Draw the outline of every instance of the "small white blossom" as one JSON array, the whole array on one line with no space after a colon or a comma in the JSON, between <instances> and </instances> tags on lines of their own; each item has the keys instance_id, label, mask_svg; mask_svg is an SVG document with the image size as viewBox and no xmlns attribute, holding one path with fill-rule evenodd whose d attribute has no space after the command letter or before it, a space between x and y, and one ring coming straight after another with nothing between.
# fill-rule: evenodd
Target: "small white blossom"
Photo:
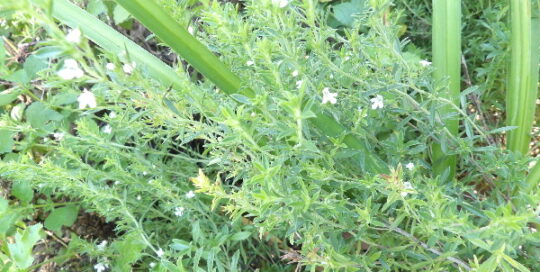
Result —
<instances>
[{"instance_id":1,"label":"small white blossom","mask_svg":"<svg viewBox=\"0 0 540 272\"><path fill-rule=\"evenodd\" d=\"M188 31L192 36L194 33L195 32L193 27L191 26L188 27Z\"/></svg>"},{"instance_id":2,"label":"small white blossom","mask_svg":"<svg viewBox=\"0 0 540 272\"><path fill-rule=\"evenodd\" d=\"M107 63L106 65L106 69L111 71L115 69L116 67L114 63Z\"/></svg>"},{"instance_id":3,"label":"small white blossom","mask_svg":"<svg viewBox=\"0 0 540 272\"><path fill-rule=\"evenodd\" d=\"M106 241L108 240L103 240L99 245L98 243L97 248L100 252L101 251L105 250L106 247L108 242Z\"/></svg>"},{"instance_id":4,"label":"small white blossom","mask_svg":"<svg viewBox=\"0 0 540 272\"><path fill-rule=\"evenodd\" d=\"M299 74L298 70L294 70L292 73L293 78L294 77L297 77Z\"/></svg>"},{"instance_id":5,"label":"small white blossom","mask_svg":"<svg viewBox=\"0 0 540 272\"><path fill-rule=\"evenodd\" d=\"M114 185L119 185L120 183L120 181L116 181L115 180Z\"/></svg>"},{"instance_id":6,"label":"small white blossom","mask_svg":"<svg viewBox=\"0 0 540 272\"><path fill-rule=\"evenodd\" d=\"M252 117L256 117L257 114L255 112L251 112L250 116Z\"/></svg>"},{"instance_id":7,"label":"small white blossom","mask_svg":"<svg viewBox=\"0 0 540 272\"><path fill-rule=\"evenodd\" d=\"M143 176L147 176L145 175L149 174L145 171L143 171L142 175L143 173Z\"/></svg>"},{"instance_id":8,"label":"small white blossom","mask_svg":"<svg viewBox=\"0 0 540 272\"><path fill-rule=\"evenodd\" d=\"M343 59L346 61L350 60L350 58L351 57L347 56Z\"/></svg>"},{"instance_id":9,"label":"small white blossom","mask_svg":"<svg viewBox=\"0 0 540 272\"><path fill-rule=\"evenodd\" d=\"M72 59L66 59L62 68L57 73L62 79L69 80L76 78L80 78L84 76L84 72L79 66L76 60Z\"/></svg>"},{"instance_id":10,"label":"small white blossom","mask_svg":"<svg viewBox=\"0 0 540 272\"><path fill-rule=\"evenodd\" d=\"M141 200L141 196L139 195L138 194L136 198L139 202Z\"/></svg>"},{"instance_id":11,"label":"small white blossom","mask_svg":"<svg viewBox=\"0 0 540 272\"><path fill-rule=\"evenodd\" d=\"M56 132L58 133L54 133L53 136L56 141L61 141L64 137L65 134L62 132Z\"/></svg>"},{"instance_id":12,"label":"small white blossom","mask_svg":"<svg viewBox=\"0 0 540 272\"><path fill-rule=\"evenodd\" d=\"M430 66L432 63L426 60L422 60L418 62L424 67Z\"/></svg>"},{"instance_id":13,"label":"small white blossom","mask_svg":"<svg viewBox=\"0 0 540 272\"><path fill-rule=\"evenodd\" d=\"M117 117L117 116L116 112L112 111L109 113L109 118L113 119Z\"/></svg>"},{"instance_id":14,"label":"small white blossom","mask_svg":"<svg viewBox=\"0 0 540 272\"><path fill-rule=\"evenodd\" d=\"M251 66L254 65L254 61L250 60L249 59L246 63L247 66Z\"/></svg>"},{"instance_id":15,"label":"small white blossom","mask_svg":"<svg viewBox=\"0 0 540 272\"><path fill-rule=\"evenodd\" d=\"M180 217L184 214L185 208L183 207L176 207L174 210L174 212L175 216Z\"/></svg>"},{"instance_id":16,"label":"small white blossom","mask_svg":"<svg viewBox=\"0 0 540 272\"><path fill-rule=\"evenodd\" d=\"M108 264L102 263L96 263L98 264L94 265L94 270L95 268L96 272L101 272L105 271L108 267Z\"/></svg>"},{"instance_id":17,"label":"small white blossom","mask_svg":"<svg viewBox=\"0 0 540 272\"><path fill-rule=\"evenodd\" d=\"M336 93L332 93L328 87L324 88L322 92L323 92L322 104L325 104L329 102L332 104L336 104L337 103L337 99L336 98L338 94Z\"/></svg>"},{"instance_id":18,"label":"small white blossom","mask_svg":"<svg viewBox=\"0 0 540 272\"><path fill-rule=\"evenodd\" d=\"M79 29L71 29L66 36L66 40L72 43L79 44L81 40L81 33Z\"/></svg>"},{"instance_id":19,"label":"small white blossom","mask_svg":"<svg viewBox=\"0 0 540 272\"><path fill-rule=\"evenodd\" d=\"M152 262L149 264L150 268L154 268L156 265L156 263L154 262Z\"/></svg>"},{"instance_id":20,"label":"small white blossom","mask_svg":"<svg viewBox=\"0 0 540 272\"><path fill-rule=\"evenodd\" d=\"M384 103L382 102L384 101L383 96L379 95L378 95L374 98L370 99L371 103L372 103L371 108L374 109L382 109L384 107Z\"/></svg>"},{"instance_id":21,"label":"small white blossom","mask_svg":"<svg viewBox=\"0 0 540 272\"><path fill-rule=\"evenodd\" d=\"M103 133L107 134L111 134L112 132L112 128L111 126L107 124L107 126L106 124L103 128Z\"/></svg>"},{"instance_id":22,"label":"small white blossom","mask_svg":"<svg viewBox=\"0 0 540 272\"><path fill-rule=\"evenodd\" d=\"M404 182L404 191L400 193L402 197L405 197L410 193L406 191L410 190L413 190L414 189L411 183L409 182Z\"/></svg>"},{"instance_id":23,"label":"small white blossom","mask_svg":"<svg viewBox=\"0 0 540 272\"><path fill-rule=\"evenodd\" d=\"M413 164L415 163L410 162L405 165L405 166L408 170L412 171L413 170L415 165Z\"/></svg>"},{"instance_id":24,"label":"small white blossom","mask_svg":"<svg viewBox=\"0 0 540 272\"><path fill-rule=\"evenodd\" d=\"M95 95L91 92L86 89L84 89L82 93L79 96L77 100L78 100L79 104L79 109L92 108L93 108L97 107L97 103Z\"/></svg>"},{"instance_id":25,"label":"small white blossom","mask_svg":"<svg viewBox=\"0 0 540 272\"><path fill-rule=\"evenodd\" d=\"M127 63L123 65L123 71L128 74L131 74L134 70L136 67L136 63L134 62L130 62L132 63Z\"/></svg>"},{"instance_id":26,"label":"small white blossom","mask_svg":"<svg viewBox=\"0 0 540 272\"><path fill-rule=\"evenodd\" d=\"M278 5L280 8L284 8L285 7L289 4L289 0L272 0L272 2L274 5Z\"/></svg>"},{"instance_id":27,"label":"small white blossom","mask_svg":"<svg viewBox=\"0 0 540 272\"><path fill-rule=\"evenodd\" d=\"M161 258L164 254L165 252L161 249L163 248L160 248L156 251L156 255Z\"/></svg>"},{"instance_id":28,"label":"small white blossom","mask_svg":"<svg viewBox=\"0 0 540 272\"><path fill-rule=\"evenodd\" d=\"M186 198L190 199L195 197L195 193L191 190L185 195L186 197Z\"/></svg>"},{"instance_id":29,"label":"small white blossom","mask_svg":"<svg viewBox=\"0 0 540 272\"><path fill-rule=\"evenodd\" d=\"M296 88L299 89L300 89L303 83L303 80L298 80L296 83Z\"/></svg>"}]
</instances>

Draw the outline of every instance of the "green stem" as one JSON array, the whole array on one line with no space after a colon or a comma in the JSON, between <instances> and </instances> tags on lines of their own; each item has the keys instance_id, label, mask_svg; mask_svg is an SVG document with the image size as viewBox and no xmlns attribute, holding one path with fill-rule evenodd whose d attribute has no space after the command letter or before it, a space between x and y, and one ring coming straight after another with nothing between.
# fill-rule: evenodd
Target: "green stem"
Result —
<instances>
[{"instance_id":1,"label":"green stem","mask_svg":"<svg viewBox=\"0 0 540 272\"><path fill-rule=\"evenodd\" d=\"M529 0L510 0L511 20L511 59L506 100L506 104L507 126L516 126L517 128L508 132L507 137L507 150L525 155L529 152L530 134L533 123L536 98L536 85L533 89L531 72L532 62L532 45L531 8Z\"/></svg>"},{"instance_id":2,"label":"green stem","mask_svg":"<svg viewBox=\"0 0 540 272\"><path fill-rule=\"evenodd\" d=\"M457 0L433 0L433 27L432 31L433 49L434 81L437 83L448 81L448 87L442 92L442 97L457 105L459 104L460 88L461 58L461 1ZM454 155L447 155L441 144L437 143L432 146L433 175L438 176L448 171L448 179L453 179L455 172L457 157ZM457 137L459 128L459 118L444 120L445 125L452 134ZM443 105L439 111L439 116L445 116L452 113L457 113L451 105Z\"/></svg>"}]
</instances>

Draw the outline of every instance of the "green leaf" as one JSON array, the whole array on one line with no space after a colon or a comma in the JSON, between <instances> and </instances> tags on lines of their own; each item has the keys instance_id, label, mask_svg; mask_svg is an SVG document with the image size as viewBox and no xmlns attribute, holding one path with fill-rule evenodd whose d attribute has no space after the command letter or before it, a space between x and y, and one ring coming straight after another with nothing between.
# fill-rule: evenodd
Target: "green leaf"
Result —
<instances>
[{"instance_id":1,"label":"green leaf","mask_svg":"<svg viewBox=\"0 0 540 272\"><path fill-rule=\"evenodd\" d=\"M518 262L505 254L502 254L502 256L506 262L507 262L515 268L519 270L519 271L526 272L530 272L530 270L529 269Z\"/></svg>"},{"instance_id":2,"label":"green leaf","mask_svg":"<svg viewBox=\"0 0 540 272\"><path fill-rule=\"evenodd\" d=\"M131 233L124 236L123 240L113 243L115 251L118 253L117 258L115 258L114 267L113 271L130 271L133 263L140 259L142 252L146 247L145 243L140 239L140 235L136 233Z\"/></svg>"},{"instance_id":3,"label":"green leaf","mask_svg":"<svg viewBox=\"0 0 540 272\"><path fill-rule=\"evenodd\" d=\"M495 271L497 267L499 262L499 258L495 255L492 255L490 258L483 263L481 265L478 270L478 272L491 272Z\"/></svg>"},{"instance_id":4,"label":"green leaf","mask_svg":"<svg viewBox=\"0 0 540 272\"><path fill-rule=\"evenodd\" d=\"M0 129L0 154L8 153L12 151L15 142L13 139L13 135L14 133L10 131L2 129Z\"/></svg>"},{"instance_id":5,"label":"green leaf","mask_svg":"<svg viewBox=\"0 0 540 272\"><path fill-rule=\"evenodd\" d=\"M87 6L86 10L91 14L95 16L98 16L102 14L103 13L107 12L107 7L103 2L102 0L90 0Z\"/></svg>"},{"instance_id":6,"label":"green leaf","mask_svg":"<svg viewBox=\"0 0 540 272\"><path fill-rule=\"evenodd\" d=\"M238 232L231 236L231 240L236 241L240 241L248 239L252 234L251 232Z\"/></svg>"},{"instance_id":7,"label":"green leaf","mask_svg":"<svg viewBox=\"0 0 540 272\"><path fill-rule=\"evenodd\" d=\"M129 19L130 15L130 13L120 5L116 5L113 11L113 19L115 23L116 24L118 25L124 22Z\"/></svg>"},{"instance_id":8,"label":"green leaf","mask_svg":"<svg viewBox=\"0 0 540 272\"><path fill-rule=\"evenodd\" d=\"M37 73L47 68L47 62L46 62L42 59L34 55L30 55L26 60L23 66L23 68L27 75L30 80L34 79L37 75Z\"/></svg>"},{"instance_id":9,"label":"green leaf","mask_svg":"<svg viewBox=\"0 0 540 272\"><path fill-rule=\"evenodd\" d=\"M173 249L178 251L182 251L191 248L191 246L189 242L183 240L177 239L172 239L172 241L173 243L169 246Z\"/></svg>"},{"instance_id":10,"label":"green leaf","mask_svg":"<svg viewBox=\"0 0 540 272\"><path fill-rule=\"evenodd\" d=\"M34 192L29 182L25 181L17 181L13 182L11 194L24 203L28 203L33 199L34 193Z\"/></svg>"},{"instance_id":11,"label":"green leaf","mask_svg":"<svg viewBox=\"0 0 540 272\"><path fill-rule=\"evenodd\" d=\"M41 238L40 231L42 228L42 224L37 224L27 228L21 232L17 232L15 235L15 243L9 244L7 245L11 259L15 262L16 266L21 269L25 269L31 266L34 259L32 256L32 249L34 246Z\"/></svg>"},{"instance_id":12,"label":"green leaf","mask_svg":"<svg viewBox=\"0 0 540 272\"><path fill-rule=\"evenodd\" d=\"M59 232L62 226L71 226L76 221L79 209L78 206L73 205L69 205L64 207L55 209L49 214L44 223L45 227L55 232Z\"/></svg>"},{"instance_id":13,"label":"green leaf","mask_svg":"<svg viewBox=\"0 0 540 272\"><path fill-rule=\"evenodd\" d=\"M337 4L333 5L334 15L335 18L344 25L351 27L354 22L354 16L362 13L365 9L365 0L353 0L348 2L344 2Z\"/></svg>"},{"instance_id":14,"label":"green leaf","mask_svg":"<svg viewBox=\"0 0 540 272\"><path fill-rule=\"evenodd\" d=\"M51 131L55 128L53 121L59 121L64 117L59 113L46 107L43 103L39 102L34 102L27 108L26 113L26 119L30 122L31 126L37 129L41 129L47 131Z\"/></svg>"},{"instance_id":15,"label":"green leaf","mask_svg":"<svg viewBox=\"0 0 540 272\"><path fill-rule=\"evenodd\" d=\"M8 81L21 84L25 84L30 82L30 79L27 74L23 69L21 69L14 72L3 78Z\"/></svg>"},{"instance_id":16,"label":"green leaf","mask_svg":"<svg viewBox=\"0 0 540 272\"><path fill-rule=\"evenodd\" d=\"M6 212L9 206L9 202L2 197L0 195L0 215L1 215Z\"/></svg>"},{"instance_id":17,"label":"green leaf","mask_svg":"<svg viewBox=\"0 0 540 272\"><path fill-rule=\"evenodd\" d=\"M0 107L3 106L7 105L14 101L20 93L21 92L10 90L6 90L8 91L1 92L0 95Z\"/></svg>"}]
</instances>

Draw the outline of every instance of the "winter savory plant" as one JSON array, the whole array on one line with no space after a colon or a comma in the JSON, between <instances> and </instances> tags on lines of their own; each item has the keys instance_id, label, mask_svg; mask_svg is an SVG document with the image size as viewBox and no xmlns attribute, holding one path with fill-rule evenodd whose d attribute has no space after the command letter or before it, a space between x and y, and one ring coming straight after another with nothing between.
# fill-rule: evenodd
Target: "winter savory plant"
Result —
<instances>
[{"instance_id":1,"label":"winter savory plant","mask_svg":"<svg viewBox=\"0 0 540 272\"><path fill-rule=\"evenodd\" d=\"M507 150L492 140L509 130L480 122L478 110L470 111L469 97L494 90L475 81L458 96L459 106L447 95L448 77L432 78L436 68L424 36L406 28L410 21L432 7L423 1L358 0L342 1L291 0L199 1L148 0L86 1L50 0L10 0L1 2L0 77L0 262L7 271L30 271L51 266L58 271L440 271L535 271L540 258L538 226L540 209L538 185L529 190L526 175L532 158ZM433 146L439 146L442 158L456 157L455 175L447 167L437 175L433 170ZM494 11L473 3L469 9L483 9L487 20L495 24L500 17L488 15ZM50 257L42 257L46 243L58 243ZM459 120L458 134L446 128L448 120ZM505 64L493 61L489 68L500 74ZM505 46L505 40L492 40L491 49ZM479 60L468 71L488 68ZM489 47L477 41L471 48ZM504 34L510 29L499 25Z\"/></svg>"}]
</instances>

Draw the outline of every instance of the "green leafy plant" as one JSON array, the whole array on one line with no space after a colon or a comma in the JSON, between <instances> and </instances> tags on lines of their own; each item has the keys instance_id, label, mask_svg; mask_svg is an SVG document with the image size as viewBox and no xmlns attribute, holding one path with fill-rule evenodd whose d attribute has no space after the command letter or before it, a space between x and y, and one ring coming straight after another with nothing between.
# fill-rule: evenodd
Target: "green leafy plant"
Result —
<instances>
[{"instance_id":1,"label":"green leafy plant","mask_svg":"<svg viewBox=\"0 0 540 272\"><path fill-rule=\"evenodd\" d=\"M0 162L0 176L14 186L18 201L32 207L25 216L42 223L49 233L71 238L64 257L82 255L81 267L94 270L197 271L293 271L298 269L336 271L453 271L532 270L537 255L538 189L522 192L522 202L513 204L509 193L524 185L529 158L517 157L495 145L486 145L487 139L507 130L486 128L464 107L470 94L479 94L485 86L470 86L456 98L448 94L448 74L434 81L427 61L430 47L419 48L404 36L402 11L390 1L364 1L361 12L352 12L342 19L350 24L331 25L328 15L345 6L359 8L358 1L337 1L319 6L315 1L245 1L239 4L216 1L157 1L145 7L142 1L91 1L81 4L92 16L66 1L10 1L0 5L17 11L6 17L15 44L35 33L41 39L27 51L45 65L26 84L4 76L2 94L9 99L1 108L0 123L8 141ZM432 173L430 143L446 144L460 162L457 178L445 180ZM93 222L112 224L112 234L79 237L68 231L81 223L74 220L75 216L90 213L99 216ZM187 62L171 61L172 69L121 36L121 32L140 42L157 57L170 46ZM443 128L449 118L462 120L462 136ZM5 66L10 75L24 67L24 59ZM148 32L130 17L131 13L154 33ZM66 201L53 204L49 197ZM49 260L62 263L63 258Z\"/></svg>"}]
</instances>

